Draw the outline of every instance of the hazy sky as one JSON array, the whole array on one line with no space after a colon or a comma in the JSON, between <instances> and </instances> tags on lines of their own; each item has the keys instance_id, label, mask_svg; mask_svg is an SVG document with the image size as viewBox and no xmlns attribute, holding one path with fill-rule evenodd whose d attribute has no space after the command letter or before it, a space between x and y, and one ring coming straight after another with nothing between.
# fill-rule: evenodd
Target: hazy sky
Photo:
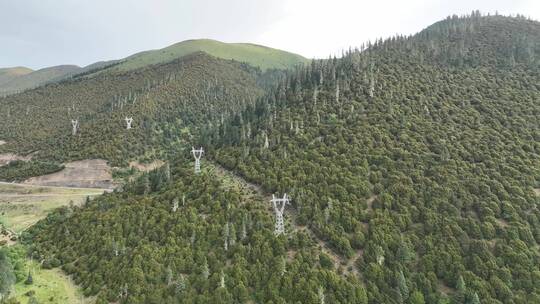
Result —
<instances>
[{"instance_id":1,"label":"hazy sky","mask_svg":"<svg viewBox=\"0 0 540 304\"><path fill-rule=\"evenodd\" d=\"M520 13L540 21L540 0L333 0L329 1L317 0L0 0L0 67L15 66L27 66L35 69L60 64L75 64L83 66L97 61L122 58L140 51L159 48L187 39L210 38L228 42L251 42L295 52L308 57L327 57L331 54L340 54L342 49L359 45L367 40L399 34L413 34L427 26L452 14L464 14L476 9L486 13L514 14Z\"/></svg>"}]
</instances>

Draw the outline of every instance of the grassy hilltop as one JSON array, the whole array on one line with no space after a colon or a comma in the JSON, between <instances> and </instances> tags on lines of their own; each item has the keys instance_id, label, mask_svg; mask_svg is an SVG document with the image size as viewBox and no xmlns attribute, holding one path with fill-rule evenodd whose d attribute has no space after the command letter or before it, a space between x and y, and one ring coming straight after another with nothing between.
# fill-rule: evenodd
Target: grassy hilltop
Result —
<instances>
[{"instance_id":1,"label":"grassy hilltop","mask_svg":"<svg viewBox=\"0 0 540 304\"><path fill-rule=\"evenodd\" d=\"M258 45L245 43L226 43L209 39L199 39L197 40L189 40L178 43L162 49L142 52L138 53L126 58L125 62L115 67L115 69L125 71L134 69L149 65L167 62L184 56L190 54L202 51L212 56L224 59L245 62L255 67L259 67L263 70L274 68L284 69L292 67L296 65L309 62L307 59L299 55L280 50Z\"/></svg>"}]
</instances>

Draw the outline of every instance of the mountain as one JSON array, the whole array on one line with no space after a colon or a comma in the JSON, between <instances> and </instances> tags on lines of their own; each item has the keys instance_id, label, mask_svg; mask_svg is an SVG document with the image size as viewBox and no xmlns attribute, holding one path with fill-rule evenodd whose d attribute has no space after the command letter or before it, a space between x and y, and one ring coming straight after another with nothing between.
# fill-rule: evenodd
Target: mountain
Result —
<instances>
[{"instance_id":1,"label":"mountain","mask_svg":"<svg viewBox=\"0 0 540 304\"><path fill-rule=\"evenodd\" d=\"M58 80L82 70L80 67L72 65L61 65L42 69L35 71L25 72L29 70L24 70L24 72L17 75L4 82L0 82L0 94L11 94L20 91L22 91L33 88Z\"/></svg>"},{"instance_id":2,"label":"mountain","mask_svg":"<svg viewBox=\"0 0 540 304\"><path fill-rule=\"evenodd\" d=\"M353 260L365 285L370 303L400 303L414 295L416 303L486 303L540 303L540 290L536 284L540 268L540 198L537 193L540 188L540 76L538 67L540 23L525 18L474 15L463 18L452 18L411 37L397 37L366 46L362 52L352 51L340 59L317 61L288 75L278 88L271 91L254 106L232 116L222 125L207 128L202 134L200 145L206 147L207 155L228 169L263 188L268 193L289 193L297 214L298 225L307 227L337 254ZM523 45L513 44L517 36Z\"/></svg>"},{"instance_id":3,"label":"mountain","mask_svg":"<svg viewBox=\"0 0 540 304\"><path fill-rule=\"evenodd\" d=\"M112 66L113 72L72 79L1 99L0 115L8 120L0 125L1 151L30 154L38 161L59 161L101 157L123 168L130 159L163 160L168 164L148 173L133 174L122 188L87 202L85 206L60 208L22 235L30 255L43 257L43 267L61 267L98 303L482 303L540 303L540 123L539 23L522 17L482 16L475 12L469 16L448 18L411 37L391 37L348 52L341 58L317 61L282 72L259 69L199 52L163 63L134 69ZM274 235L275 213L269 199L288 193L292 203L284 209L286 235ZM192 146L205 148L202 174L193 173ZM76 136L71 135L70 119L78 116L81 126ZM133 114L136 127L126 131L123 118Z\"/></svg>"},{"instance_id":4,"label":"mountain","mask_svg":"<svg viewBox=\"0 0 540 304\"><path fill-rule=\"evenodd\" d=\"M197 52L204 52L208 54L219 58L247 63L255 67L259 67L264 70L273 68L278 69L285 69L293 67L299 64L308 63L307 59L299 55L280 50L258 45L245 43L224 43L219 41L207 39L201 39L197 40L189 40L178 43L162 49L143 52L125 58L123 63L114 68L122 71L130 70L153 64L161 63L173 60L180 57Z\"/></svg>"},{"instance_id":5,"label":"mountain","mask_svg":"<svg viewBox=\"0 0 540 304\"><path fill-rule=\"evenodd\" d=\"M30 73L34 71L30 69L25 67L15 67L13 68L4 68L0 69L0 85L10 81L15 78L20 76L29 74Z\"/></svg>"},{"instance_id":6,"label":"mountain","mask_svg":"<svg viewBox=\"0 0 540 304\"><path fill-rule=\"evenodd\" d=\"M8 143L0 146L0 151L14 152L25 155L34 152L36 158L61 161L93 157L105 158L117 165L124 164L129 159L153 150L156 142L170 142L185 132L176 133L168 128L168 124L173 124L177 127L192 129L211 120L215 120L228 111L240 110L263 93L257 83L260 74L254 69L236 62L226 61L200 52L191 54L170 62L125 72L101 73L89 78L77 78L51 84L0 99L0 113L5 123L0 125L0 137ZM71 119L79 119L79 130L77 136L71 136ZM133 129L126 133L124 119L127 115L134 118Z\"/></svg>"},{"instance_id":7,"label":"mountain","mask_svg":"<svg viewBox=\"0 0 540 304\"><path fill-rule=\"evenodd\" d=\"M538 22L521 17L515 18L510 18L498 15L481 17L479 13L475 13L466 21L456 16L449 17L445 20L435 23L419 33L414 39L418 44L423 44L430 49L430 54L426 54L426 59L438 64L451 64L455 66L469 65L476 66L484 65L513 66L517 64L527 64L540 66L540 33L538 29Z\"/></svg>"},{"instance_id":8,"label":"mountain","mask_svg":"<svg viewBox=\"0 0 540 304\"><path fill-rule=\"evenodd\" d=\"M123 59L97 62L82 68L71 65L65 65L46 68L28 73L22 73L27 70L0 69L0 94L11 94L40 86L49 83L62 81L73 77L92 76L104 72L123 72L141 68L151 65L166 63L190 54L201 52L223 59L247 63L262 70L271 69L284 69L291 68L297 65L307 63L309 60L299 55L280 50L258 45L246 43L225 43L208 39L187 40L162 49L138 53ZM8 78L3 79L2 70L11 71Z\"/></svg>"}]
</instances>

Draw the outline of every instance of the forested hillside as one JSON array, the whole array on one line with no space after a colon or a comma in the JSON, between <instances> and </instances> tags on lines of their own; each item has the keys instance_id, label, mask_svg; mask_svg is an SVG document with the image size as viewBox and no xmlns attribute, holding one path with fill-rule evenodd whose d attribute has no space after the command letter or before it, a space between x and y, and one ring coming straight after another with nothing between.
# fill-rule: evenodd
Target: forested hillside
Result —
<instances>
[{"instance_id":1,"label":"forested hillside","mask_svg":"<svg viewBox=\"0 0 540 304\"><path fill-rule=\"evenodd\" d=\"M413 54L421 60L427 60L433 64L445 64L459 67L464 66L478 67L482 66L499 67L512 67L522 65L527 65L532 68L538 68L540 64L540 33L538 29L538 21L529 20L521 16L513 18L501 16L481 16L479 12L474 12L470 17L465 19L453 16L432 25L413 37L407 44Z\"/></svg>"},{"instance_id":2,"label":"forested hillside","mask_svg":"<svg viewBox=\"0 0 540 304\"><path fill-rule=\"evenodd\" d=\"M318 60L285 73L260 69L198 53L171 62L126 72L100 73L90 78L83 77L0 99L2 116L0 152L31 153L37 161L60 162L70 159L103 158L123 166L128 160L151 154L170 163L80 208L62 208L32 228L24 238L33 256L42 258L44 267L60 266L84 288L86 295L97 295L98 303L405 303L526 304L540 301L540 23L520 17L483 16L475 12L471 16L448 18L411 37L397 37L368 44L337 59ZM275 237L268 199L231 185L224 177L207 169L195 176L188 150L192 145L205 147L204 165L210 159L258 186L265 195L289 193L292 204L285 213L288 235ZM71 135L70 119L79 118L80 126L76 136ZM134 128L126 131L124 117L134 116Z\"/></svg>"},{"instance_id":3,"label":"forested hillside","mask_svg":"<svg viewBox=\"0 0 540 304\"><path fill-rule=\"evenodd\" d=\"M34 153L35 158L58 161L89 158L104 158L115 164L124 164L129 159L159 150L160 144L171 144L179 137L189 138L189 129L213 120L218 120L225 112L239 111L248 103L253 103L261 93L257 81L261 72L246 65L218 59L202 53L196 53L166 64L152 66L128 72L104 73L92 78L82 78L49 85L0 99L3 122L0 126L0 133L6 144L0 146L0 150L24 154ZM79 127L76 136L72 135L71 119L79 120ZM124 119L128 116L134 118L133 128L127 131Z\"/></svg>"},{"instance_id":4,"label":"forested hillside","mask_svg":"<svg viewBox=\"0 0 540 304\"><path fill-rule=\"evenodd\" d=\"M343 257L352 257L359 249L363 254L356 260L371 303L417 303L410 299L412 290L421 290L426 303L437 303L447 294L458 303L540 303L540 221L539 198L534 192L540 185L540 48L540 23L523 19L497 16L485 17L474 14L466 18L450 18L413 37L391 39L366 46L365 51L350 51L342 59L315 61L309 66L292 72L280 86L247 110L234 116L217 128L208 128L203 134L202 141L212 158L250 180L261 185L270 193L290 193L300 220ZM500 55L507 52L514 57Z\"/></svg>"},{"instance_id":5,"label":"forested hillside","mask_svg":"<svg viewBox=\"0 0 540 304\"><path fill-rule=\"evenodd\" d=\"M275 237L273 233L273 221L267 209L268 203L259 197L226 183L211 171L206 170L200 175L193 174L192 163L181 156L174 165L154 171L125 186L124 192L108 194L90 201L82 208L65 208L57 211L31 229L25 237L34 240L30 254L44 260L43 267L61 267L83 287L86 295L97 295L97 303L121 302L126 303L318 303L322 294L330 303L367 303L367 297L357 278L346 279L338 275L329 265L320 262L320 253L313 242L303 233L294 234L290 237Z\"/></svg>"}]
</instances>

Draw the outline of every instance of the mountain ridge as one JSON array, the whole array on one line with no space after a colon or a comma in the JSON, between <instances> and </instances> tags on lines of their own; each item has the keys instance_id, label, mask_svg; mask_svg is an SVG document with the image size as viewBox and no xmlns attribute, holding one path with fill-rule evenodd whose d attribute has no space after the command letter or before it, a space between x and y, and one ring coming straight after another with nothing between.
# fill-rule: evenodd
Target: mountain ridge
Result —
<instances>
[{"instance_id":1,"label":"mountain ridge","mask_svg":"<svg viewBox=\"0 0 540 304\"><path fill-rule=\"evenodd\" d=\"M162 64L198 52L203 52L218 58L243 62L262 69L283 69L292 68L296 65L308 63L308 59L293 53L269 47L251 43L226 43L210 39L190 39L159 49L143 51L118 60L99 61L83 67L72 65L62 65L45 68L17 77L12 77L4 82L0 81L0 94L10 94L75 77L91 77L97 73L110 72L125 72L151 65Z\"/></svg>"},{"instance_id":2,"label":"mountain ridge","mask_svg":"<svg viewBox=\"0 0 540 304\"><path fill-rule=\"evenodd\" d=\"M274 68L290 68L299 63L308 63L307 59L299 55L269 47L250 43L227 43L211 39L191 39L179 42L160 49L150 50L134 54L123 59L126 62L116 67L116 69L121 70L129 70L151 64L163 63L195 52L200 51L219 58L244 62L263 69ZM257 57L262 55L269 56L277 56L277 58L270 57L265 61L263 58ZM158 53L166 54L161 56Z\"/></svg>"}]
</instances>

